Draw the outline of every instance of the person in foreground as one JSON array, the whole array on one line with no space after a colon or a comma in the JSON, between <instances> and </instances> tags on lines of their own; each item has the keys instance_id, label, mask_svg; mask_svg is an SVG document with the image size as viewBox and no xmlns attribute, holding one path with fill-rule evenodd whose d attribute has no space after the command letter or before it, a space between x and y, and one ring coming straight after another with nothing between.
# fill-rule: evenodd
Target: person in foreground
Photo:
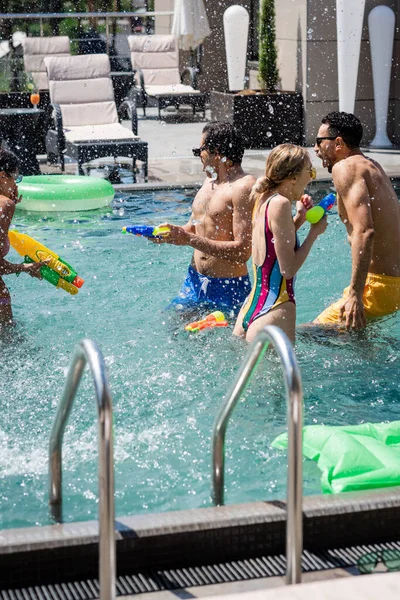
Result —
<instances>
[{"instance_id":1,"label":"person in foreground","mask_svg":"<svg viewBox=\"0 0 400 600\"><path fill-rule=\"evenodd\" d=\"M339 325L345 323L347 329L360 329L366 326L367 319L388 315L400 309L400 209L399 202L389 179L381 167L376 161L366 157L360 150L363 128L358 118L351 114L343 112L332 112L323 119L316 139L315 152L332 175L336 190L339 215L346 227L352 255L352 270L350 283L343 293L343 297L325 310L315 319L314 323L326 325Z\"/></svg>"},{"instance_id":2,"label":"person in foreground","mask_svg":"<svg viewBox=\"0 0 400 600\"><path fill-rule=\"evenodd\" d=\"M294 286L295 275L304 262L318 236L324 232L327 226L326 216L310 227L310 231L300 247L296 232L305 221L306 210L312 206L311 198L304 194L304 189L315 176L310 157L306 149L290 144L283 144L274 148L267 158L265 176L259 178L251 193L254 203L252 254L254 273L253 288L239 314L233 333L245 337L249 343L265 325L278 325L294 342L296 313ZM296 202L297 215L292 216L292 202Z\"/></svg>"},{"instance_id":3,"label":"person in foreground","mask_svg":"<svg viewBox=\"0 0 400 600\"><path fill-rule=\"evenodd\" d=\"M41 278L40 269L45 263L41 262L29 264L15 264L8 262L5 258L9 250L10 246L8 238L8 232L15 210L15 205L22 199L18 195L18 190L17 183L22 179L18 175L18 159L13 153L0 147L0 328L12 323L12 317L11 300L9 292L3 280L3 276L6 275L24 272L28 273L34 277Z\"/></svg>"},{"instance_id":4,"label":"person in foreground","mask_svg":"<svg viewBox=\"0 0 400 600\"><path fill-rule=\"evenodd\" d=\"M207 177L194 200L190 220L185 226L178 226L167 223L161 225L170 227L170 231L160 239L153 239L154 243L166 243L194 248L194 254L179 296L172 303L178 307L188 307L200 304L212 309L229 310L237 314L251 287L246 264L251 254L251 223L252 203L249 196L256 178L245 173L241 166L244 149L243 140L231 124L214 122L207 124L204 128L199 148L193 149L194 155L200 158Z\"/></svg>"}]
</instances>

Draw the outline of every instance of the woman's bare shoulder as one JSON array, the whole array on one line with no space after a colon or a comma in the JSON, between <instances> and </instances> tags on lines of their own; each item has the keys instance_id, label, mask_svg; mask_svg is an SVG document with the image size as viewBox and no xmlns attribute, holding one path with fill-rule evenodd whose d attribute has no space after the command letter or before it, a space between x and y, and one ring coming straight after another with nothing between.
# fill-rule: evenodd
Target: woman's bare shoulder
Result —
<instances>
[{"instance_id":1,"label":"woman's bare shoulder","mask_svg":"<svg viewBox=\"0 0 400 600\"><path fill-rule=\"evenodd\" d=\"M0 202L3 204L8 204L13 205L15 204L9 197L0 194Z\"/></svg>"},{"instance_id":2,"label":"woman's bare shoulder","mask_svg":"<svg viewBox=\"0 0 400 600\"><path fill-rule=\"evenodd\" d=\"M11 199L6 196L2 195L0 195L0 212L3 218L7 216L10 220L14 214L15 210L15 204Z\"/></svg>"},{"instance_id":3,"label":"woman's bare shoulder","mask_svg":"<svg viewBox=\"0 0 400 600\"><path fill-rule=\"evenodd\" d=\"M266 204L268 200L270 200L269 205L274 210L281 210L282 208L291 207L291 203L289 199L286 197L278 193L276 194L272 194L270 193L265 196L264 204Z\"/></svg>"}]
</instances>

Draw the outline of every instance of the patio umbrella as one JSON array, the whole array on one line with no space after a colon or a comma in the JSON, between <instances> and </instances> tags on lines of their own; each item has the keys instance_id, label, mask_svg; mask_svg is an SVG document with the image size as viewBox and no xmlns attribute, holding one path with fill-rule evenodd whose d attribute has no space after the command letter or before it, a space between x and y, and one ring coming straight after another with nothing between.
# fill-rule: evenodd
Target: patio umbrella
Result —
<instances>
[{"instance_id":1,"label":"patio umbrella","mask_svg":"<svg viewBox=\"0 0 400 600\"><path fill-rule=\"evenodd\" d=\"M200 60L202 52L201 45L206 37L210 35L211 33L203 0L175 0L174 15L172 29L172 34L178 41L179 48L183 50L190 50L192 66L196 68L198 73L200 73Z\"/></svg>"},{"instance_id":2,"label":"patio umbrella","mask_svg":"<svg viewBox=\"0 0 400 600\"><path fill-rule=\"evenodd\" d=\"M203 0L175 0L174 15L172 29L172 35L178 40L179 48L183 50L193 50L202 44L205 38L211 33Z\"/></svg>"}]
</instances>

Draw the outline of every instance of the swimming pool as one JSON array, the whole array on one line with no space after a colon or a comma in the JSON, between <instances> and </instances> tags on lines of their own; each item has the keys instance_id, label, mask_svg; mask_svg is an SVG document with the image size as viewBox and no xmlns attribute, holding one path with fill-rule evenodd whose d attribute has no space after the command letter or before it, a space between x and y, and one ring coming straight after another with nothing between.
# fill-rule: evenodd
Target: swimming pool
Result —
<instances>
[{"instance_id":1,"label":"swimming pool","mask_svg":"<svg viewBox=\"0 0 400 600\"><path fill-rule=\"evenodd\" d=\"M247 348L224 328L191 335L185 332L180 317L163 309L179 289L192 253L191 248L153 245L144 239L120 234L123 224L143 222L157 224L165 220L184 223L188 217L192 197L182 192L152 192L117 199L112 209L77 214L42 216L17 215L14 227L39 239L72 264L86 281L76 298L57 291L45 282L8 276L16 322L13 341L0 341L3 359L0 386L2 409L0 424L0 528L50 523L47 506L47 470L49 434L73 349L84 336L97 340L106 358L114 404L116 515L210 506L210 439L215 416ZM400 315L371 326L366 333L328 337L301 335L298 340L297 353L303 379L305 402L305 423L341 424L400 419L398 368L400 357ZM270 448L270 441L285 428L286 406L280 369L274 356L265 358L245 397L236 410L227 433L226 503L283 498L286 486L286 456ZM92 380L84 377L64 439L63 511L64 521L81 521L97 518L97 424ZM297 280L298 323L308 321L339 295L350 277L350 254L343 226L335 213L330 216L327 233L319 238ZM319 472L314 462L304 462L304 492L308 494L320 493ZM10 252L11 261L19 258Z\"/></svg>"}]
</instances>

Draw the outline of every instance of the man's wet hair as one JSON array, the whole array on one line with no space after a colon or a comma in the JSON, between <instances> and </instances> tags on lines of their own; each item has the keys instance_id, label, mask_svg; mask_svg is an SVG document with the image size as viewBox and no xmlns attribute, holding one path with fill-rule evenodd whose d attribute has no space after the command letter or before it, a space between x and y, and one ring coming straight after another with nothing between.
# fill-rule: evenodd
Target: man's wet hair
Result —
<instances>
[{"instance_id":1,"label":"man's wet hair","mask_svg":"<svg viewBox=\"0 0 400 600\"><path fill-rule=\"evenodd\" d=\"M211 153L216 151L221 155L231 160L234 165L241 165L244 153L244 141L242 137L235 127L231 123L217 122L209 122L203 129L204 139L203 144Z\"/></svg>"},{"instance_id":2,"label":"man's wet hair","mask_svg":"<svg viewBox=\"0 0 400 600\"><path fill-rule=\"evenodd\" d=\"M363 128L359 119L354 115L350 113L334 111L330 113L322 119L322 124L326 124L329 125L329 135L341 137L345 143L350 148L359 148L363 135Z\"/></svg>"},{"instance_id":3,"label":"man's wet hair","mask_svg":"<svg viewBox=\"0 0 400 600\"><path fill-rule=\"evenodd\" d=\"M4 148L0 148L0 172L3 171L8 175L12 175L18 171L19 165L19 160L17 156L12 152Z\"/></svg>"}]
</instances>

